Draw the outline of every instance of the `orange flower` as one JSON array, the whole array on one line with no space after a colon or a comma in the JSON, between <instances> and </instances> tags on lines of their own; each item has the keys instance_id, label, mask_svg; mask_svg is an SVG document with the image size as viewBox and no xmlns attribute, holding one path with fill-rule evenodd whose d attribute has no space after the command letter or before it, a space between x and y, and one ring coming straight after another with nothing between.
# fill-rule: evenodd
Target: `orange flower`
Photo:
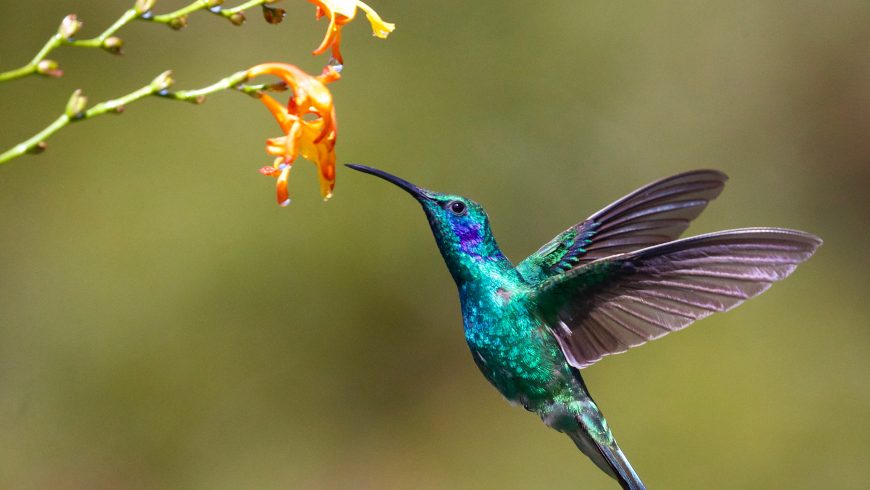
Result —
<instances>
[{"instance_id":1,"label":"orange flower","mask_svg":"<svg viewBox=\"0 0 870 490\"><path fill-rule=\"evenodd\" d=\"M257 96L275 117L285 136L267 139L266 153L277 157L272 166L261 168L261 174L277 177L277 200L280 205L286 206L290 201L287 183L290 170L295 159L300 154L317 165L321 193L326 200L330 198L334 187L336 158L334 150L336 140L337 128L332 96L324 84L337 80L340 76L336 71L328 68L319 76L313 77L293 65L282 63L265 63L250 68L247 73L249 78L267 74L279 77L293 92L286 107L267 94L261 92Z\"/></svg>"},{"instance_id":2,"label":"orange flower","mask_svg":"<svg viewBox=\"0 0 870 490\"><path fill-rule=\"evenodd\" d=\"M333 58L340 64L344 64L340 51L341 27L350 22L356 16L357 6L364 11L371 25L374 36L384 39L395 29L395 24L384 22L370 6L359 0L308 0L317 6L316 16L319 20L323 15L329 18L330 23L323 41L313 54L318 55L324 52L331 47Z\"/></svg>"}]
</instances>

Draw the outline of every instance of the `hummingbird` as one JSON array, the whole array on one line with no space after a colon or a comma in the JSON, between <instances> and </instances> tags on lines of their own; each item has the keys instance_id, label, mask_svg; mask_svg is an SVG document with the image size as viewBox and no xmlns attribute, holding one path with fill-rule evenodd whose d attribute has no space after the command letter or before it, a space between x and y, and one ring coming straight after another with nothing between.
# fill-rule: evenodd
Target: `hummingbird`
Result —
<instances>
[{"instance_id":1,"label":"hummingbird","mask_svg":"<svg viewBox=\"0 0 870 490\"><path fill-rule=\"evenodd\" d=\"M620 353L683 328L713 313L726 311L767 290L773 283L787 277L820 246L823 240L807 232L769 227L735 229L678 239L684 230L722 190L728 177L718 170L695 170L664 178L630 193L563 232L515 266L500 249L492 233L487 214L478 203L461 196L430 191L381 170L362 165L347 164L353 169L379 177L406 191L421 204L441 254L458 289L467 344L480 371L507 400L539 415L546 425L567 435L584 454L625 489L638 490L646 488L618 444L612 431L579 372L606 356Z\"/></svg>"}]
</instances>

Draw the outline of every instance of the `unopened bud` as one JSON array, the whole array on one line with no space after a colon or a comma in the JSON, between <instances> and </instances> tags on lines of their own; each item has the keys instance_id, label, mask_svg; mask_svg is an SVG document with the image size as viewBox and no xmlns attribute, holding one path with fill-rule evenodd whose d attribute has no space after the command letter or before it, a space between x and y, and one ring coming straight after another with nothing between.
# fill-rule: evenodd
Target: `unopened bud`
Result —
<instances>
[{"instance_id":1,"label":"unopened bud","mask_svg":"<svg viewBox=\"0 0 870 490\"><path fill-rule=\"evenodd\" d=\"M179 17L171 19L168 23L169 27L175 30L179 30L187 26L188 19L187 14Z\"/></svg>"},{"instance_id":2,"label":"unopened bud","mask_svg":"<svg viewBox=\"0 0 870 490\"><path fill-rule=\"evenodd\" d=\"M241 26L246 20L246 18L243 12L236 12L229 16L228 18L231 23L237 26Z\"/></svg>"},{"instance_id":3,"label":"unopened bud","mask_svg":"<svg viewBox=\"0 0 870 490\"><path fill-rule=\"evenodd\" d=\"M123 54L122 49L124 43L122 39L114 36L111 36L103 41L101 48L108 52L112 54L119 55Z\"/></svg>"},{"instance_id":4,"label":"unopened bud","mask_svg":"<svg viewBox=\"0 0 870 490\"><path fill-rule=\"evenodd\" d=\"M266 90L274 92L282 92L287 91L289 87L287 83L283 81L280 81L273 83L266 86Z\"/></svg>"},{"instance_id":5,"label":"unopened bud","mask_svg":"<svg viewBox=\"0 0 870 490\"><path fill-rule=\"evenodd\" d=\"M213 8L222 5L224 2L224 0L206 0L206 7L209 8Z\"/></svg>"},{"instance_id":6,"label":"unopened bud","mask_svg":"<svg viewBox=\"0 0 870 490\"><path fill-rule=\"evenodd\" d=\"M68 14L62 21L58 30L58 33L63 39L68 40L74 36L81 28L83 24L82 22L78 20L76 14Z\"/></svg>"},{"instance_id":7,"label":"unopened bud","mask_svg":"<svg viewBox=\"0 0 870 490\"><path fill-rule=\"evenodd\" d=\"M57 78L62 76L63 72L56 61L48 59L44 59L38 63L36 68L36 72L42 75L53 77Z\"/></svg>"},{"instance_id":8,"label":"unopened bud","mask_svg":"<svg viewBox=\"0 0 870 490\"><path fill-rule=\"evenodd\" d=\"M264 5L262 5L263 16L267 23L272 24L278 24L282 22L286 14L286 10L279 8L275 8Z\"/></svg>"},{"instance_id":9,"label":"unopened bud","mask_svg":"<svg viewBox=\"0 0 870 490\"><path fill-rule=\"evenodd\" d=\"M47 142L43 141L40 141L35 145L27 150L27 153L32 154L39 154L43 152L47 149Z\"/></svg>"},{"instance_id":10,"label":"unopened bud","mask_svg":"<svg viewBox=\"0 0 870 490\"><path fill-rule=\"evenodd\" d=\"M150 85L154 90L156 92L162 91L167 89L175 83L171 76L172 74L171 70L167 70L159 75L152 81Z\"/></svg>"},{"instance_id":11,"label":"unopened bud","mask_svg":"<svg viewBox=\"0 0 870 490\"><path fill-rule=\"evenodd\" d=\"M71 96L66 106L65 113L69 118L74 118L80 115L85 109L87 102L87 97L84 96L81 89L76 89Z\"/></svg>"},{"instance_id":12,"label":"unopened bud","mask_svg":"<svg viewBox=\"0 0 870 490\"><path fill-rule=\"evenodd\" d=\"M150 11L153 9L156 0L136 0L134 8L136 12L140 14L140 15Z\"/></svg>"}]
</instances>

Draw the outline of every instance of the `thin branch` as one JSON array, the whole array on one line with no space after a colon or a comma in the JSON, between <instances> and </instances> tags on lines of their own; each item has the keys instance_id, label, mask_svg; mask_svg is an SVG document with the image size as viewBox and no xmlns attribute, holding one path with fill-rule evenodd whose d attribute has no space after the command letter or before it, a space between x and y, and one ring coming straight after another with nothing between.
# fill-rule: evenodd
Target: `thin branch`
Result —
<instances>
[{"instance_id":1,"label":"thin branch","mask_svg":"<svg viewBox=\"0 0 870 490\"><path fill-rule=\"evenodd\" d=\"M131 21L145 14L136 10L135 7L124 12L118 20L102 33L96 37L90 39L80 40L67 40L66 44L78 47L94 47L99 48L103 47L106 40Z\"/></svg>"},{"instance_id":2,"label":"thin branch","mask_svg":"<svg viewBox=\"0 0 870 490\"><path fill-rule=\"evenodd\" d=\"M255 0L250 0L236 7L222 10L223 14L227 16L244 11L253 7L265 4L274 3L278 0L269 0L265 1Z\"/></svg>"},{"instance_id":3,"label":"thin branch","mask_svg":"<svg viewBox=\"0 0 870 490\"><path fill-rule=\"evenodd\" d=\"M83 109L85 101L80 91L76 91L67 107L66 113L60 116L49 125L25 141L0 154L0 165L28 153L38 153L45 149L47 138L72 123L94 118L109 113L121 113L127 105L149 96L156 96L169 99L190 102L198 104L202 103L207 95L226 90L234 90L251 95L264 91L279 91L287 88L282 84L268 84L248 85L244 83L248 78L247 71L239 71L203 88L179 91L168 91L172 83L171 72L167 71L157 77L150 83L130 93L120 97L101 102L86 110Z\"/></svg>"},{"instance_id":4,"label":"thin branch","mask_svg":"<svg viewBox=\"0 0 870 490\"><path fill-rule=\"evenodd\" d=\"M223 0L196 0L190 4L175 11L166 14L154 15L151 9L153 2L146 0L138 0L135 6L127 10L108 28L96 37L85 39L74 39L73 37L82 24L72 15L64 19L57 33L51 36L45 44L29 63L18 68L0 73L0 83L36 74L58 77L62 74L54 61L47 59L49 53L62 46L69 46L85 48L101 48L116 54L120 52L121 40L112 36L133 20L140 20L164 24L178 30L187 24L188 15L200 10L205 10L225 18L237 26L245 21L243 11L257 6L275 2L277 0L249 0L236 7L224 9L220 5Z\"/></svg>"}]
</instances>

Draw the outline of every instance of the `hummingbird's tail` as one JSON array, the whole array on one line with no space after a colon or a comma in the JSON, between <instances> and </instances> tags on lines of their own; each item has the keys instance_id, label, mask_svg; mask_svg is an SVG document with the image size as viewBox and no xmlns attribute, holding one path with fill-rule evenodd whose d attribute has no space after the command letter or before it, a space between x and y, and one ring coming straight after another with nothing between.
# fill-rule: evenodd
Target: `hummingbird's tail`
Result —
<instances>
[{"instance_id":1,"label":"hummingbird's tail","mask_svg":"<svg viewBox=\"0 0 870 490\"><path fill-rule=\"evenodd\" d=\"M570 404L570 408L567 412L562 412L563 416L571 413L571 423L556 429L567 433L577 447L597 465L602 470L617 480L623 489L632 490L645 490L645 486L636 473L617 443L603 415L594 401L589 394L579 372L574 370L576 383L573 392L574 401Z\"/></svg>"},{"instance_id":2,"label":"hummingbird's tail","mask_svg":"<svg viewBox=\"0 0 870 490\"><path fill-rule=\"evenodd\" d=\"M628 460L611 435L608 442L591 435L582 422L578 420L580 426L576 431L568 433L575 445L604 471L617 480L623 489L630 490L645 490L646 487L635 472Z\"/></svg>"}]
</instances>

